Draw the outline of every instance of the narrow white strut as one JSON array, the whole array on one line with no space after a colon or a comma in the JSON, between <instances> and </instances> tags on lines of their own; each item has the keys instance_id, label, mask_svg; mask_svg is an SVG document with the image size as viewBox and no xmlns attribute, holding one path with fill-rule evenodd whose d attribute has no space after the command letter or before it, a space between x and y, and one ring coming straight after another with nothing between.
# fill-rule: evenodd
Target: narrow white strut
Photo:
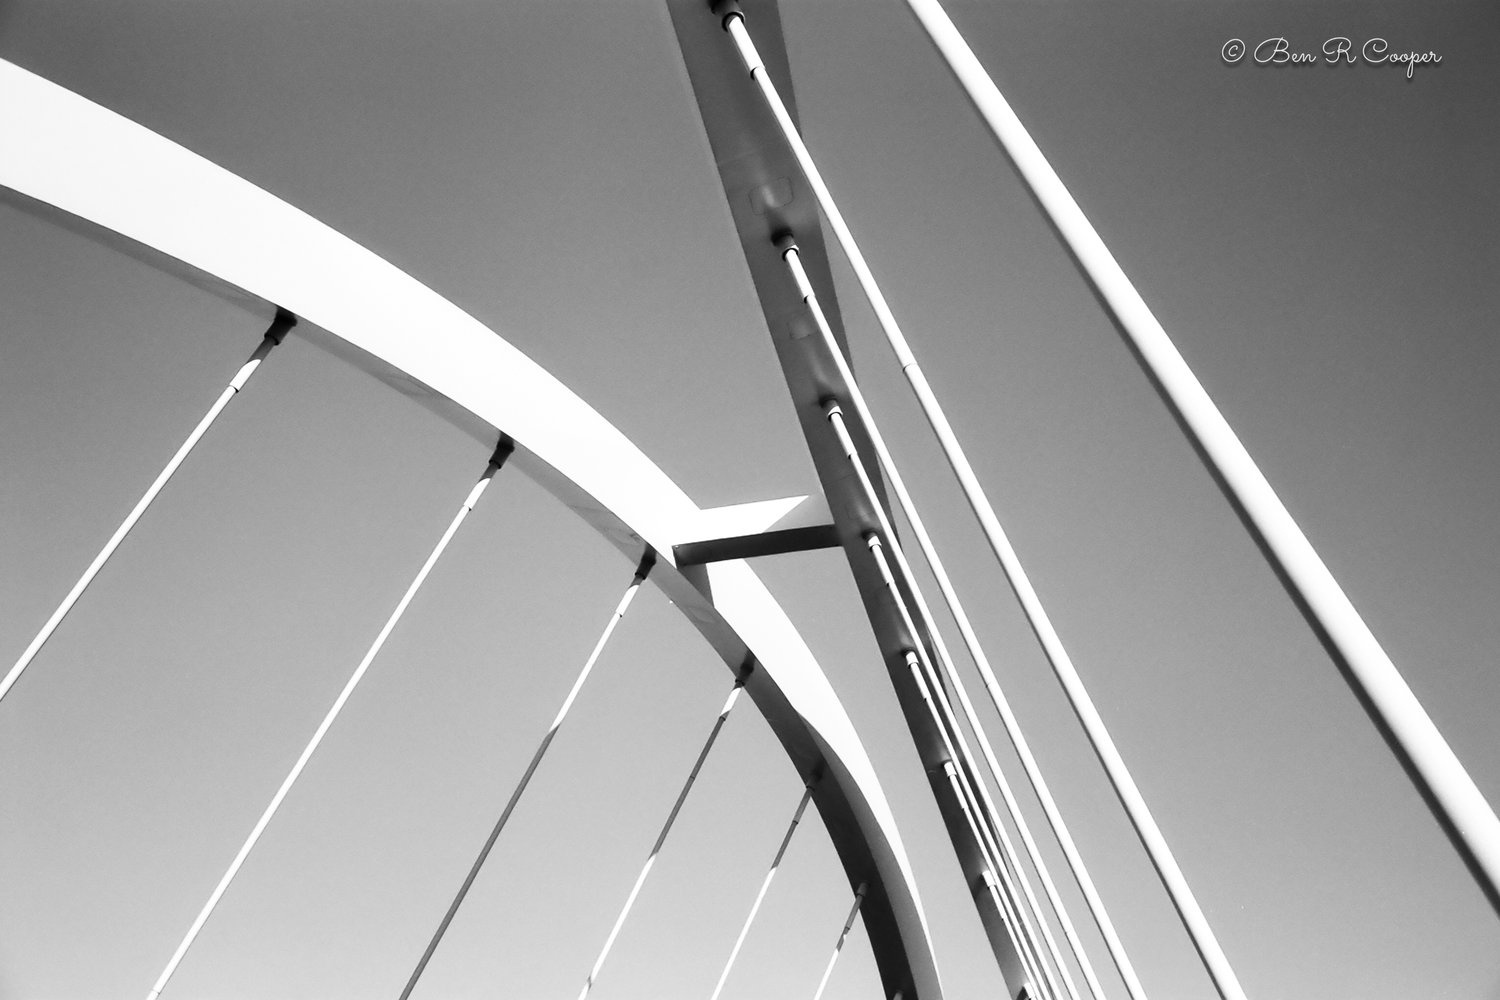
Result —
<instances>
[{"instance_id":1,"label":"narrow white strut","mask_svg":"<svg viewBox=\"0 0 1500 1000\"><path fill-rule=\"evenodd\" d=\"M280 344L297 319L290 313L279 308L259 345L169 461L73 586L0 683L0 701L4 698L55 631L121 543L230 401L239 392L273 347Z\"/></svg>"},{"instance_id":2,"label":"narrow white strut","mask_svg":"<svg viewBox=\"0 0 1500 1000\"><path fill-rule=\"evenodd\" d=\"M966 814L972 813L971 828L989 862L990 870L999 876L1033 951L1032 961L1040 976L1033 972L1034 988L1053 998L1061 998L1059 989L1036 942L1036 930L1028 916L1029 911L1046 933L1045 917L1025 880L1016 850L1005 829L988 817L973 789L982 779L959 767L958 762L966 758L954 749L949 733L959 733L958 724L936 672L924 658L910 652L906 664L935 725L944 736L943 742L949 758L950 778L960 806ZM1078 1000L1077 988L1052 938L1048 935L1049 954L1063 978L1069 1000ZM872 536L868 542L883 576L889 580L887 587L895 594L896 588L877 539ZM1017 891L1018 881L1030 910L1022 907L1022 894Z\"/></svg>"},{"instance_id":3,"label":"narrow white strut","mask_svg":"<svg viewBox=\"0 0 1500 1000\"><path fill-rule=\"evenodd\" d=\"M738 13L727 15L724 26L733 37L745 63L781 127L849 261L930 423L997 558L1070 702L1206 967L1225 1000L1248 1000L1213 931L1071 661L980 486L855 241L765 69ZM1500 836L1496 837L1497 868L1500 872Z\"/></svg>"},{"instance_id":4,"label":"narrow white strut","mask_svg":"<svg viewBox=\"0 0 1500 1000\"><path fill-rule=\"evenodd\" d=\"M526 444L517 455L541 485L617 546L637 538L664 552L695 530L703 513L669 477L599 413L506 340L400 269L292 206L155 133L0 59L0 132L14 140L0 159L0 185L120 235L170 260L168 269L206 274L304 317L335 342L353 347L348 356L360 369L384 377L396 371L434 392L446 414L468 428L475 419ZM712 601L679 571L657 574L663 588L729 667L742 669L750 648L774 709L766 715L794 762L822 758L830 764L823 788L852 805L855 823L830 832L845 865L878 872L882 890L875 898L881 919L871 926L885 978L910 979L910 996L935 997L942 993L922 905L886 796L845 709L785 613L746 564L732 560L703 567L712 584ZM194 212L181 212L184 192L191 192Z\"/></svg>"},{"instance_id":5,"label":"narrow white strut","mask_svg":"<svg viewBox=\"0 0 1500 1000\"><path fill-rule=\"evenodd\" d=\"M1029 960L1028 975L1050 1000L1061 1000L1058 984L1048 967L1038 937L1038 924L1054 963L1065 979L1069 1000L1078 1000L1077 990L1047 926L1044 915L1020 865L1014 846L995 814L995 808L979 778L970 752L948 704L942 702L943 713L934 695L939 681L926 650L921 649L919 632L897 584L879 538L872 533L865 539L879 574L905 628L919 646L906 652L906 663L918 691L929 710L957 782L954 789L960 809L970 821L970 830L986 864L1001 876L1012 913L1012 929L1023 963ZM957 769L956 761L965 763L963 770Z\"/></svg>"},{"instance_id":6,"label":"narrow white strut","mask_svg":"<svg viewBox=\"0 0 1500 1000\"><path fill-rule=\"evenodd\" d=\"M861 883L856 890L854 900L835 946L833 953L826 966L812 1000L820 1000L826 988L842 948L860 910L867 892L867 887L866 883Z\"/></svg>"},{"instance_id":7,"label":"narrow white strut","mask_svg":"<svg viewBox=\"0 0 1500 1000\"><path fill-rule=\"evenodd\" d=\"M592 988L634 904L706 759L721 731L730 712L743 689L744 679L736 681L709 734L658 836L656 841L625 902L577 999L584 1000Z\"/></svg>"},{"instance_id":8,"label":"narrow white strut","mask_svg":"<svg viewBox=\"0 0 1500 1000\"><path fill-rule=\"evenodd\" d=\"M1289 512L975 56L937 0L908 0L909 6L1056 229L1120 330L1128 337L1171 408L1178 416L1231 500L1250 523L1268 557L1314 627L1347 665L1346 678L1409 763L1408 772L1430 795L1431 804L1494 906L1500 909L1500 820ZM1232 973L1223 962L1221 972L1232 982Z\"/></svg>"},{"instance_id":9,"label":"narrow white strut","mask_svg":"<svg viewBox=\"0 0 1500 1000\"><path fill-rule=\"evenodd\" d=\"M812 795L813 786L810 782L806 787L747 916L733 946L723 969L709 1000L718 1000L745 940L802 817Z\"/></svg>"},{"instance_id":10,"label":"narrow white strut","mask_svg":"<svg viewBox=\"0 0 1500 1000\"><path fill-rule=\"evenodd\" d=\"M1020 903L1013 880L1009 877L998 846L979 817L979 805L958 766L952 742L944 732L943 742L947 758L943 763L943 771L949 782L951 792L969 827L971 835L980 846L984 862L984 880L998 915L1018 942L1026 942L1029 947L1017 950L1026 972L1030 992L1043 991L1045 997L1056 998L1056 984L1041 974L1045 971L1033 939L1026 935L1029 929L1021 923ZM942 732L944 724L932 693L933 688L916 651L907 650L905 661L921 699L936 727ZM1003 889L994 875L997 871L1004 880ZM1009 864L1015 865L1013 851Z\"/></svg>"},{"instance_id":11,"label":"narrow white strut","mask_svg":"<svg viewBox=\"0 0 1500 1000\"><path fill-rule=\"evenodd\" d=\"M495 452L482 475L472 489L347 682L216 886L147 996L145 1000L157 1000L278 809L434 566L465 519L475 506L496 473L514 448L507 439Z\"/></svg>"},{"instance_id":12,"label":"narrow white strut","mask_svg":"<svg viewBox=\"0 0 1500 1000\"><path fill-rule=\"evenodd\" d=\"M1014 908L1014 888L1007 886L1003 890L995 874L997 862L992 859L987 860L981 873L983 883L999 918L1009 927L1012 935L1019 937L1018 916ZM950 790L961 809L975 839L981 838L978 819L963 788L956 766L951 759L944 762L944 772L949 781ZM1046 985L1038 975L1035 957L1023 952L1021 956L1027 978L1024 987L1028 996L1045 989ZM913 674L924 690L924 700L935 717L936 713L924 681L920 681L920 668L910 663ZM1046 992L1043 997L1054 996Z\"/></svg>"},{"instance_id":13,"label":"narrow white strut","mask_svg":"<svg viewBox=\"0 0 1500 1000\"><path fill-rule=\"evenodd\" d=\"M942 735L947 758L945 769L958 805L969 823L972 835L979 845L988 869L1000 877L1012 913L1013 933L1024 934L1031 953L1030 976L1034 990L1041 990L1045 997L1060 1000L1061 993L1036 940L1036 929L1028 912L1039 922L1046 921L1028 887L1024 899L1016 884L1024 877L1014 846L1003 829L987 817L973 786L980 779L958 765L961 759L949 734L958 731L949 705L938 702L943 693L936 673L922 656L909 651L905 663L934 724ZM1049 939L1053 961L1066 978L1069 1000L1077 1000L1076 988L1053 942ZM871 551L881 564L883 575L890 576L876 540L871 537ZM886 585L895 593L894 580Z\"/></svg>"},{"instance_id":14,"label":"narrow white strut","mask_svg":"<svg viewBox=\"0 0 1500 1000\"><path fill-rule=\"evenodd\" d=\"M945 675L958 691L963 692L963 683L952 666L951 657L927 607L915 577L846 426L840 405L831 400L824 406L828 421L868 503L874 511L880 531L894 556L934 649L934 656L943 666ZM1068 988L1069 996L1076 1000L1078 992L1023 869L1016 863L1016 874L1030 912L1036 915L1042 937ZM920 643L921 637L911 612L895 583L875 535L870 537L871 550L903 624L916 642ZM944 727L938 726L950 748L956 743L958 755L966 765L965 781L971 774L977 779L979 772L965 737L954 721L951 734L953 742L949 743ZM982 811L990 828L996 829L1014 854L998 816L998 811L985 784L978 782L977 794L982 801ZM992 766L1018 826L1025 821L996 762ZM1021 908L1022 925L1032 938L1030 945L1041 952L1034 938L1036 931L1026 908ZM919 649L916 654L926 663L926 650ZM969 705L978 736L983 735ZM1048 977L1055 993L1056 984ZM1038 963L1047 971L1039 957Z\"/></svg>"},{"instance_id":15,"label":"narrow white strut","mask_svg":"<svg viewBox=\"0 0 1500 1000\"><path fill-rule=\"evenodd\" d=\"M471 867L400 995L399 1000L408 1000L507 823L572 706L602 653L607 643L654 564L655 555L648 551L578 675Z\"/></svg>"},{"instance_id":16,"label":"narrow white strut","mask_svg":"<svg viewBox=\"0 0 1500 1000\"><path fill-rule=\"evenodd\" d=\"M850 403L861 420L919 546L1027 776L1132 1000L1146 1000L1146 994L1024 735L930 537L845 356L832 330L794 244L784 248L783 258L846 387ZM1016 826L1091 993L1102 1000L1105 993L1030 830L961 682L954 685L987 765L1016 821Z\"/></svg>"}]
</instances>

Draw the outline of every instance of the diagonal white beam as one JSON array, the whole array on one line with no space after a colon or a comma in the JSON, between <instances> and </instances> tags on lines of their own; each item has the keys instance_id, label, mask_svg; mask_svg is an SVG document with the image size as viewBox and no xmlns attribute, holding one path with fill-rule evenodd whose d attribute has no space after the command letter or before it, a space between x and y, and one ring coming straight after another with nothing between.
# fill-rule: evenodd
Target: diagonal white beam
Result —
<instances>
[{"instance_id":1,"label":"diagonal white beam","mask_svg":"<svg viewBox=\"0 0 1500 1000\"><path fill-rule=\"evenodd\" d=\"M1062 994L1045 960L1038 938L1038 925L1056 967L1066 976L1067 1000L1080 1000L1012 844L996 814L995 806L982 784L976 792L977 767L950 708L932 696L940 681L931 660L945 657L945 652L930 653L920 644L920 632L893 573L879 537L873 533L866 539L869 551L904 628L919 646L906 652L905 660L915 685L941 737L946 757L945 771L954 783L955 799L990 870L1002 875L1012 928L1024 960L1030 955L1029 975L1036 988L1044 988L1047 1000L1060 1000ZM959 772L955 763L961 761L965 769ZM842 424L836 421L833 425L842 431ZM908 589L914 589L908 574ZM865 479L862 468L856 471ZM947 711L937 710L940 703Z\"/></svg>"},{"instance_id":2,"label":"diagonal white beam","mask_svg":"<svg viewBox=\"0 0 1500 1000\"><path fill-rule=\"evenodd\" d=\"M756 896L736 939L709 1000L718 1000L741 949L781 863L794 834L812 797L813 784L809 782L806 787Z\"/></svg>"},{"instance_id":3,"label":"diagonal white beam","mask_svg":"<svg viewBox=\"0 0 1500 1000\"><path fill-rule=\"evenodd\" d=\"M849 404L860 419L920 549L1013 746L1102 937L1132 1000L1146 1000L1146 995L1123 944L1012 709L1002 690L969 618L854 375L842 347L838 343L794 243L783 243L783 259L846 388ZM1101 1000L1105 993L1071 918L960 679L953 678L954 687L990 771L1004 799L1092 995Z\"/></svg>"},{"instance_id":4,"label":"diagonal white beam","mask_svg":"<svg viewBox=\"0 0 1500 1000\"><path fill-rule=\"evenodd\" d=\"M854 899L833 951L811 1000L820 1000L832 975L837 960L863 904L867 891L867 886L862 883L857 887Z\"/></svg>"},{"instance_id":5,"label":"diagonal white beam","mask_svg":"<svg viewBox=\"0 0 1500 1000\"><path fill-rule=\"evenodd\" d=\"M838 697L785 613L745 562L736 559L682 569L673 556L675 543L691 535L700 509L646 454L575 393L487 326L387 261L278 198L148 129L0 59L0 132L9 142L0 161L0 186L15 191L49 217L82 222L157 268L280 304L303 320L309 340L379 378L398 381L445 419L483 441L502 431L518 443L512 463L633 560L649 547L661 556L652 578L714 650L722 667L737 673L751 660L758 665L748 692L805 780L821 772L819 810L836 818L829 833L851 883L867 880L873 888L863 911L884 987L911 1000L938 1000L944 994L912 868L876 771ZM710 39L719 32L717 19L707 18Z\"/></svg>"},{"instance_id":6,"label":"diagonal white beam","mask_svg":"<svg viewBox=\"0 0 1500 1000\"><path fill-rule=\"evenodd\" d=\"M944 674L960 693L963 689L962 682L953 668L951 656L934 621L906 557L845 422L840 404L831 400L824 405L827 420L860 488L875 514L880 533L867 536L866 541L881 580L907 633L918 646L915 654L936 681L937 673L932 660L942 665ZM1019 864L986 785L978 781L975 806L985 818L985 828L996 831L1005 844L1030 913L1035 914L1048 949L1067 986L1069 998L1077 1000L1078 993L1026 875ZM948 759L961 759L965 765L964 780L973 775L977 783L979 771L967 741L950 710L948 718L934 720ZM1050 992L1056 995L1057 987L1040 956L1042 952L1036 940L1037 929L1017 898L1022 936L1016 943L1032 949ZM992 765L1014 821L1020 827L1025 821L997 764ZM883 551L888 545L913 601L909 609ZM971 707L970 718L979 737L984 736ZM924 634L933 647L931 655L921 644ZM981 839L978 844L982 854L986 846Z\"/></svg>"},{"instance_id":7,"label":"diagonal white beam","mask_svg":"<svg viewBox=\"0 0 1500 1000\"><path fill-rule=\"evenodd\" d=\"M513 449L508 439L502 443L407 589L283 781L186 933L145 999L156 1000L163 991L281 805L440 557Z\"/></svg>"},{"instance_id":8,"label":"diagonal white beam","mask_svg":"<svg viewBox=\"0 0 1500 1000\"><path fill-rule=\"evenodd\" d=\"M409 978L398 1000L408 1000L495 845L611 637L645 580L655 561L654 555L648 551L588 657L517 784Z\"/></svg>"},{"instance_id":9,"label":"diagonal white beam","mask_svg":"<svg viewBox=\"0 0 1500 1000\"><path fill-rule=\"evenodd\" d=\"M724 20L744 63L782 129L897 357L1017 598L1136 831L1171 900L1224 1000L1246 1000L1245 994L1171 849L1157 824L1031 584L904 337L874 277L763 64L746 29L743 16L733 12Z\"/></svg>"},{"instance_id":10,"label":"diagonal white beam","mask_svg":"<svg viewBox=\"0 0 1500 1000\"><path fill-rule=\"evenodd\" d=\"M1086 217L937 0L906 1L1060 236L1200 452L1321 640L1344 668L1347 679L1389 740L1495 907L1500 908L1500 820L1366 624Z\"/></svg>"},{"instance_id":11,"label":"diagonal white beam","mask_svg":"<svg viewBox=\"0 0 1500 1000\"><path fill-rule=\"evenodd\" d=\"M274 347L279 345L297 321L295 316L279 308L260 344L236 374L148 488L0 682L0 701L8 693L54 633L110 558L191 452Z\"/></svg>"},{"instance_id":12,"label":"diagonal white beam","mask_svg":"<svg viewBox=\"0 0 1500 1000\"><path fill-rule=\"evenodd\" d=\"M701 770L741 692L745 687L742 679L735 683L694 763L622 908L578 996L578 1000L584 1000L595 984L610 953L631 911Z\"/></svg>"}]
</instances>

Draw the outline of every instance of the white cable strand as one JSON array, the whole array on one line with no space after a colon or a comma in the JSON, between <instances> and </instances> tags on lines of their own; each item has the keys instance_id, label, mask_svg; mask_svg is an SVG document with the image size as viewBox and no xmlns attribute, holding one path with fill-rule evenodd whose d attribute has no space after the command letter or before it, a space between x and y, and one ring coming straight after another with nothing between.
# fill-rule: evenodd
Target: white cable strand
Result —
<instances>
[{"instance_id":1,"label":"white cable strand","mask_svg":"<svg viewBox=\"0 0 1500 1000\"><path fill-rule=\"evenodd\" d=\"M740 680L735 683L672 808L643 867L636 880L577 999L584 1000L594 985L611 950L633 906L695 781L727 718L742 690L744 682Z\"/></svg>"},{"instance_id":2,"label":"white cable strand","mask_svg":"<svg viewBox=\"0 0 1500 1000\"><path fill-rule=\"evenodd\" d=\"M985 819L976 822L970 817L975 841L990 868L1001 876L1014 913L1013 932L1023 961L1027 960L1026 951L1031 951L1029 973L1036 989L1042 989L1047 1000L1060 1000L1061 993L1038 943L1038 922L1055 966L1063 973L1070 1000L1077 1000L1076 986L1070 978L1025 875L1009 837L994 815L995 807L982 786L978 795L970 782L976 780L973 759L948 705L946 715L940 713L933 693L937 688L936 674L924 649L907 650L906 661L920 696L929 709L950 763L963 760L968 769L954 771L958 803L967 816L970 809ZM905 629L920 644L920 634L893 575L879 538L872 533L867 539L868 548ZM1004 853L993 837L998 832ZM1006 872L1014 871L1015 881ZM1022 893L1015 891L1019 881Z\"/></svg>"},{"instance_id":3,"label":"white cable strand","mask_svg":"<svg viewBox=\"0 0 1500 1000\"><path fill-rule=\"evenodd\" d=\"M788 827L734 944L716 985L708 1000L718 1000L745 940L802 817L812 795L812 785L810 782L805 789Z\"/></svg>"},{"instance_id":4,"label":"white cable strand","mask_svg":"<svg viewBox=\"0 0 1500 1000\"><path fill-rule=\"evenodd\" d=\"M934 649L934 653L955 688L961 690L963 683L951 666L951 657L930 613L901 547L895 540L895 533L846 426L839 403L831 401L825 404L825 412L841 448L853 471L863 493L875 514L879 528L896 560ZM1069 997L1077 1000L1078 992L1024 871L1017 863L1015 871L1028 907L1018 907L1025 931L1034 936L1038 925L1049 954L1066 984ZM872 535L868 540L877 565L903 623L916 642L921 637L911 613L900 593L881 550L879 537ZM998 811L982 781L977 790L987 822L1010 844L997 815ZM954 721L951 734L969 775L978 775L978 769L963 733ZM1038 962L1053 993L1057 992L1056 982L1052 980L1045 964L1038 954ZM1018 825L1023 822L1017 805L1012 807ZM918 649L917 654L926 663L925 649ZM1033 937L1031 947L1041 950ZM1002 787L1009 791L1001 775Z\"/></svg>"},{"instance_id":5,"label":"white cable strand","mask_svg":"<svg viewBox=\"0 0 1500 1000\"><path fill-rule=\"evenodd\" d=\"M983 491L855 241L754 48L743 23L742 14L726 16L725 25L779 124L845 253L908 380L996 556L1070 702L1206 967L1225 1000L1246 1000L1245 994L1172 852L1077 673ZM1500 837L1495 836L1496 872L1500 874ZM1500 831L1500 821L1488 814L1496 829Z\"/></svg>"},{"instance_id":6,"label":"white cable strand","mask_svg":"<svg viewBox=\"0 0 1500 1000\"><path fill-rule=\"evenodd\" d=\"M494 826L400 995L399 1000L408 1000L526 789L618 624L622 619L654 563L654 555L648 552L587 659Z\"/></svg>"},{"instance_id":7,"label":"white cable strand","mask_svg":"<svg viewBox=\"0 0 1500 1000\"><path fill-rule=\"evenodd\" d=\"M992 903L1018 945L1025 943L1028 947L1018 947L1017 953L1029 981L1030 992L1041 992L1043 1000L1056 998L1056 984L1047 977L1034 941L1020 922L1021 915L1014 881L1008 874L998 845L979 818L980 806L955 762L956 756L952 743L943 728L944 724L932 694L933 688L916 651L907 650L906 663L922 701L943 737L944 750L947 755L943 768L953 795L969 827L971 835L980 846L985 866L983 873ZM1010 865L1015 865L1013 848L1008 844ZM995 875L997 871L1004 880L1002 892Z\"/></svg>"},{"instance_id":8,"label":"white cable strand","mask_svg":"<svg viewBox=\"0 0 1500 1000\"><path fill-rule=\"evenodd\" d=\"M1016 910L1012 901L1015 897L1013 886L1007 884L1003 890L995 874L998 865L990 859L980 874L993 907L1014 938L1019 938ZM977 840L981 837L977 818L970 802L965 795L957 770L950 759L944 763L944 771L949 781L951 791L958 802L973 835ZM1047 1000L1054 995L1038 974L1035 956L1024 950L1018 953L1026 978L1025 986L1027 997L1037 993L1039 1000Z\"/></svg>"},{"instance_id":9,"label":"white cable strand","mask_svg":"<svg viewBox=\"0 0 1500 1000\"><path fill-rule=\"evenodd\" d=\"M833 952L826 966L812 1000L820 1000L826 988L840 953L855 920L858 915L867 892L867 885L861 882L856 891L854 900Z\"/></svg>"},{"instance_id":10,"label":"white cable strand","mask_svg":"<svg viewBox=\"0 0 1500 1000\"><path fill-rule=\"evenodd\" d=\"M784 249L783 257L847 389L849 401L862 420L873 447L964 642L1047 819L1132 1000L1146 1000L1145 992L1102 900L1009 703L1005 697L959 597L938 554L844 354L835 337L800 259L799 250L793 245ZM988 767L1016 821L1016 826L1093 997L1102 1000L1106 995L1053 880L961 681L955 675L951 679Z\"/></svg>"},{"instance_id":11,"label":"white cable strand","mask_svg":"<svg viewBox=\"0 0 1500 1000\"><path fill-rule=\"evenodd\" d=\"M273 347L279 344L296 320L290 313L278 309L277 315L258 346L128 514L0 682L0 701L9 692L116 550L200 440L246 383Z\"/></svg>"},{"instance_id":12,"label":"white cable strand","mask_svg":"<svg viewBox=\"0 0 1500 1000\"><path fill-rule=\"evenodd\" d=\"M1335 648L1347 668L1346 678L1381 726L1395 742L1413 780L1430 794L1431 805L1493 905L1500 909L1500 820L1473 780L1157 320L937 1L907 0L910 7L1119 326L1233 502L1254 527L1275 569L1322 637ZM1217 981L1236 998L1243 996L1233 973L1210 933L1199 943ZM1192 903L1193 923L1206 930L1207 922Z\"/></svg>"},{"instance_id":13,"label":"white cable strand","mask_svg":"<svg viewBox=\"0 0 1500 1000\"><path fill-rule=\"evenodd\" d=\"M508 445L504 445L495 455L430 554L307 744L209 897L148 994L145 1000L157 1000L278 809L409 605L411 601L464 520L473 508L510 452Z\"/></svg>"}]
</instances>

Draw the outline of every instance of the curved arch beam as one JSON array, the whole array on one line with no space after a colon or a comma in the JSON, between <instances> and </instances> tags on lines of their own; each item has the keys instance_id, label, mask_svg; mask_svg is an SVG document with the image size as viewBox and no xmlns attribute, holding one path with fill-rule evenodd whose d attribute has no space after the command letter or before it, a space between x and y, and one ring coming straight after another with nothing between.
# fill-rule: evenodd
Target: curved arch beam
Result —
<instances>
[{"instance_id":1,"label":"curved arch beam","mask_svg":"<svg viewBox=\"0 0 1500 1000\"><path fill-rule=\"evenodd\" d=\"M940 998L941 990L919 898L894 819L869 759L833 690L789 619L742 560L711 564L687 578L672 561L673 544L699 537L703 511L622 433L556 379L466 312L381 258L285 202L161 136L12 64L0 60L0 132L9 140L0 164L0 185L52 209L124 238L123 247L192 280L226 285L296 312L302 334L415 396L488 441L502 431L518 443L513 461L634 560L650 545L662 561L653 577L735 672L757 663L746 687L803 778L822 777L813 794L851 885L870 884L864 915L887 997Z\"/></svg>"}]
</instances>

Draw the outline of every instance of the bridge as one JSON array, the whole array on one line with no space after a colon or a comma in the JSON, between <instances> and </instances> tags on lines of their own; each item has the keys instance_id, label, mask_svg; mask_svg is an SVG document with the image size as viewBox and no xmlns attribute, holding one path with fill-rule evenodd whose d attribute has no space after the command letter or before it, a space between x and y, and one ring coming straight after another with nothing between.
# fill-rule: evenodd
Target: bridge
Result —
<instances>
[{"instance_id":1,"label":"bridge","mask_svg":"<svg viewBox=\"0 0 1500 1000\"><path fill-rule=\"evenodd\" d=\"M691 242L637 202L650 170L627 169L628 156L649 157L665 143L634 109L649 93L592 92L579 104L576 77L540 85L520 52L506 65L520 87L459 88L535 104L554 133L516 142L496 127L492 180L529 156L542 170L591 178L593 204L532 204L533 226L507 225L504 264L447 245L473 218L422 219L392 188L389 225L426 234L371 240L395 265L229 172L24 70L6 69L7 130L21 150L6 170L16 254L56 309L108 316L138 302L154 328L135 338L44 335L28 422L44 436L20 444L41 482L82 449L72 486L52 506L88 510L83 525L119 520L170 452L137 428L193 425L217 369L234 378L102 552L109 530L28 520L17 546L35 565L9 582L37 607L35 622L8 622L20 654L3 685L10 713L19 891L6 938L42 942L4 956L15 995L76 991L57 955L87 941L89 975L115 992L132 967L168 963L149 977L152 996L230 990L411 993L509 982L521 994L1254 995L1284 988L1260 970L1247 991L1234 967L1275 968L1274 949L1229 917L1240 897L1202 889L1231 864L1210 848L1178 867L1183 827L1238 810L1235 853L1249 845L1247 809L1221 788L1247 744L1225 744L1205 773L1212 800L1158 824L1095 702L1100 666L1137 694L1146 645L1121 655L1129 622L1090 623L1080 647L1066 623L1095 616L1062 610L1056 626L984 495L1028 471L987 465L983 423L960 435L981 464L976 476L953 440L943 440L964 488L932 503L974 508L980 532L950 512L932 520L971 551L951 558L973 622L957 606L909 494L942 496L940 458L905 459L922 441L921 417L891 432L874 405L901 407L843 324L863 324L872 346L883 332L931 420L948 437L891 308L803 145L792 87L797 35L770 4L712 10L693 2L589 26L473 18L377 31L335 104L379 119L415 89L373 103L357 73L445 75L436 56L463 35L522 48L581 31L609 78L639 56L616 32L659 32L709 229L739 252L715 256L692 290L693 322L643 323L661 308L634 280L675 274ZM1176 608L1157 591L1204 691L1227 687L1180 620L1253 611L1259 629L1302 634L1298 668L1317 666L1343 700L1342 752L1390 769L1387 792L1455 887L1443 905L1478 909L1470 933L1492 931L1494 816L936 5L911 4L1211 473L1195 488L1223 509L1213 525L1157 524L1155 551L1197 531L1256 567L1229 580L1191 573ZM509 344L535 327L526 352L608 387L637 420L672 414L653 429L616 425ZM1053 672L1067 698L1018 724L994 674L1019 662ZM580 316L611 330L630 326L653 350L604 351L567 336L569 300L584 300ZM1151 719L1233 720L1178 675ZM401 174L441 187L444 143L423 147L420 113ZM725 322L707 290L738 300L761 349L697 333ZM703 466L663 471L651 442L696 439ZM85 929L121 892L138 897L126 935ZM753 754L728 718L742 687L760 720ZM468 281L513 275L479 322ZM623 161L587 162L594 135L568 135L586 120ZM941 861L939 906L907 842ZM1070 535L1118 498L1097 498L1057 524ZM552 275L530 306L509 310L527 274ZM816 826L818 871L787 871ZM1092 454L1049 444L1045 421L1020 453ZM535 811L576 802L580 810L527 833ZM1064 811L1042 781L1021 725L1039 747ZM499 185L492 212L539 197ZM310 169L312 183L357 193L335 170ZM57 259L108 278L60 281ZM1148 579L1127 552L1115 586ZM756 883L770 910L741 925ZM1253 735L1255 753L1286 739L1276 727ZM587 248L613 215L617 246ZM576 227L576 252L541 247ZM222 123L232 130L265 128L254 113ZM1199 752L1180 738L1159 744L1170 757ZM330 976L335 986L291 985L292 975ZM1131 956L1167 950L1140 975ZM496 886L518 866L529 889ZM1061 560L1093 561L1082 539ZM897 809L885 789L906 767ZM432 262L404 260L425 238ZM690 191L674 182L662 194L679 202Z\"/></svg>"}]
</instances>

